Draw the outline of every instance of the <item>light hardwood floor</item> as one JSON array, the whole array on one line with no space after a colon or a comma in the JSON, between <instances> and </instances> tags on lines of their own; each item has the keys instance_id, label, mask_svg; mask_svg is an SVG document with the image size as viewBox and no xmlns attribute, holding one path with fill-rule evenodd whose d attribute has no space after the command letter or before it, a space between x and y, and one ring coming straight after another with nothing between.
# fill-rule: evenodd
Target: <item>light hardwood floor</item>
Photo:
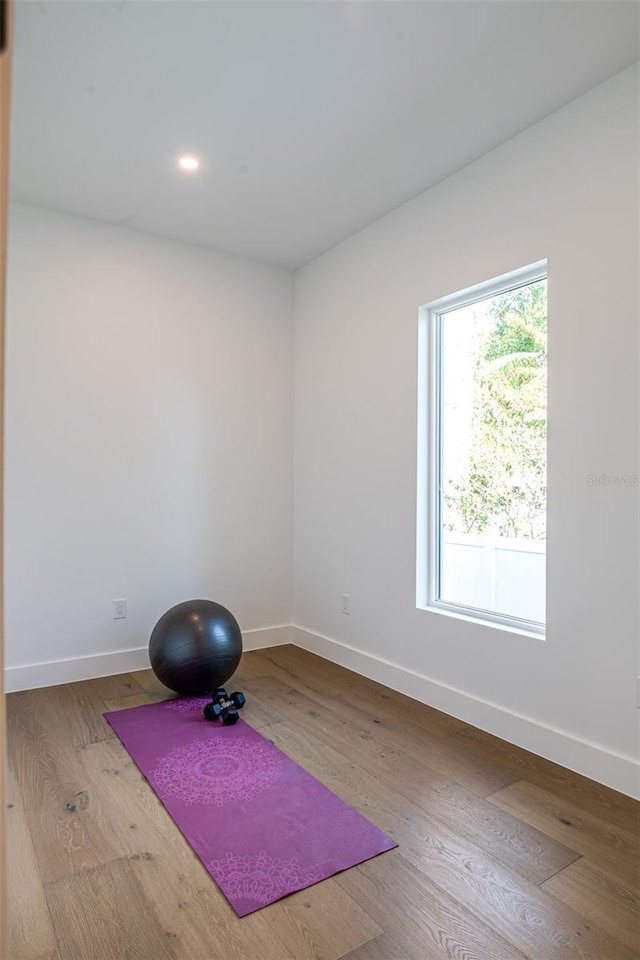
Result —
<instances>
[{"instance_id":1,"label":"light hardwood floor","mask_svg":"<svg viewBox=\"0 0 640 960\"><path fill-rule=\"evenodd\" d=\"M239 921L102 717L102 712L165 698L169 694L148 671L16 694L8 696L8 802L11 960L437 960L640 960L639 803L292 646L245 654L231 685L247 692L244 719L399 842L399 847Z\"/></svg>"}]
</instances>

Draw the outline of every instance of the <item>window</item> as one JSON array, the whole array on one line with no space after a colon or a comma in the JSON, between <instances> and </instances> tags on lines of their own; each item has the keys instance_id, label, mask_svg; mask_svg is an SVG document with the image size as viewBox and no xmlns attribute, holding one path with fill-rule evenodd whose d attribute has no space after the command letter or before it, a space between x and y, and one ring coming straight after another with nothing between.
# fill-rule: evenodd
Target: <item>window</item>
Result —
<instances>
[{"instance_id":1,"label":"window","mask_svg":"<svg viewBox=\"0 0 640 960\"><path fill-rule=\"evenodd\" d=\"M546 387L547 295L546 263L539 264L423 306L420 312L418 542L417 606L454 613L530 632L543 633L545 621L546 539Z\"/></svg>"}]
</instances>

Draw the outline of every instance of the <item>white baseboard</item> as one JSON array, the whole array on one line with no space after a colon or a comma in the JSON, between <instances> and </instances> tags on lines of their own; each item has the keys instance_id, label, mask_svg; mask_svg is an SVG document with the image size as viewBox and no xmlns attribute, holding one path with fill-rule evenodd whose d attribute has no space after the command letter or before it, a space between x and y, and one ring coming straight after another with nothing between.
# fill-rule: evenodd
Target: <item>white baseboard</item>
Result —
<instances>
[{"instance_id":1,"label":"white baseboard","mask_svg":"<svg viewBox=\"0 0 640 960\"><path fill-rule=\"evenodd\" d=\"M474 696L422 674L416 673L385 659L343 643L296 626L291 626L291 641L296 645L442 711L463 721L632 797L640 799L640 763L632 757L614 753L601 746Z\"/></svg>"},{"instance_id":2,"label":"white baseboard","mask_svg":"<svg viewBox=\"0 0 640 960\"><path fill-rule=\"evenodd\" d=\"M58 685L65 683L120 674L150 668L147 645L138 648L30 664L6 667L4 674L4 688L7 693ZM243 649L248 651L275 646L291 642L290 626L285 625L243 631Z\"/></svg>"},{"instance_id":3,"label":"white baseboard","mask_svg":"<svg viewBox=\"0 0 640 960\"><path fill-rule=\"evenodd\" d=\"M291 625L280 625L277 626L259 629L243 631L243 650L248 651L262 649L292 643Z\"/></svg>"},{"instance_id":4,"label":"white baseboard","mask_svg":"<svg viewBox=\"0 0 640 960\"><path fill-rule=\"evenodd\" d=\"M58 685L70 682L120 674L149 668L148 650L147 646L126 650L29 664L4 668L4 688L7 693Z\"/></svg>"}]
</instances>

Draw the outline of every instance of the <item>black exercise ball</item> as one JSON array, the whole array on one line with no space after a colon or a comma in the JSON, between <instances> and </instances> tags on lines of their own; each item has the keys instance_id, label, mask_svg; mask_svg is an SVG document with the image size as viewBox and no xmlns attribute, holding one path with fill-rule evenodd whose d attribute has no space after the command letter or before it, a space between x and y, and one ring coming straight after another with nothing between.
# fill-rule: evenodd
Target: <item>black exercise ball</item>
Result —
<instances>
[{"instance_id":1,"label":"black exercise ball","mask_svg":"<svg viewBox=\"0 0 640 960\"><path fill-rule=\"evenodd\" d=\"M160 619L152 631L149 644L149 655L152 668L156 676L165 686L182 695L201 696L208 695L225 684L235 671L242 655L242 637L239 625L230 611L220 604L209 600L196 599L183 602L169 609Z\"/></svg>"}]
</instances>

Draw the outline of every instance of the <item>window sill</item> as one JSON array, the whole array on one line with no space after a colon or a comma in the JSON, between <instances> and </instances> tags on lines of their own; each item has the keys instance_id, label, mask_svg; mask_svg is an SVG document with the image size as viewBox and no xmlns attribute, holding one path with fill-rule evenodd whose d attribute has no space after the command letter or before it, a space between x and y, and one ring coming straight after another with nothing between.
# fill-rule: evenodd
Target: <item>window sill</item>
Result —
<instances>
[{"instance_id":1,"label":"window sill","mask_svg":"<svg viewBox=\"0 0 640 960\"><path fill-rule=\"evenodd\" d=\"M521 636L546 642L546 625L542 626L539 630L522 628L516 625L488 619L483 617L451 610L443 606L431 604L422 605L418 604L416 609L432 613L480 626L499 630L517 636Z\"/></svg>"}]
</instances>

